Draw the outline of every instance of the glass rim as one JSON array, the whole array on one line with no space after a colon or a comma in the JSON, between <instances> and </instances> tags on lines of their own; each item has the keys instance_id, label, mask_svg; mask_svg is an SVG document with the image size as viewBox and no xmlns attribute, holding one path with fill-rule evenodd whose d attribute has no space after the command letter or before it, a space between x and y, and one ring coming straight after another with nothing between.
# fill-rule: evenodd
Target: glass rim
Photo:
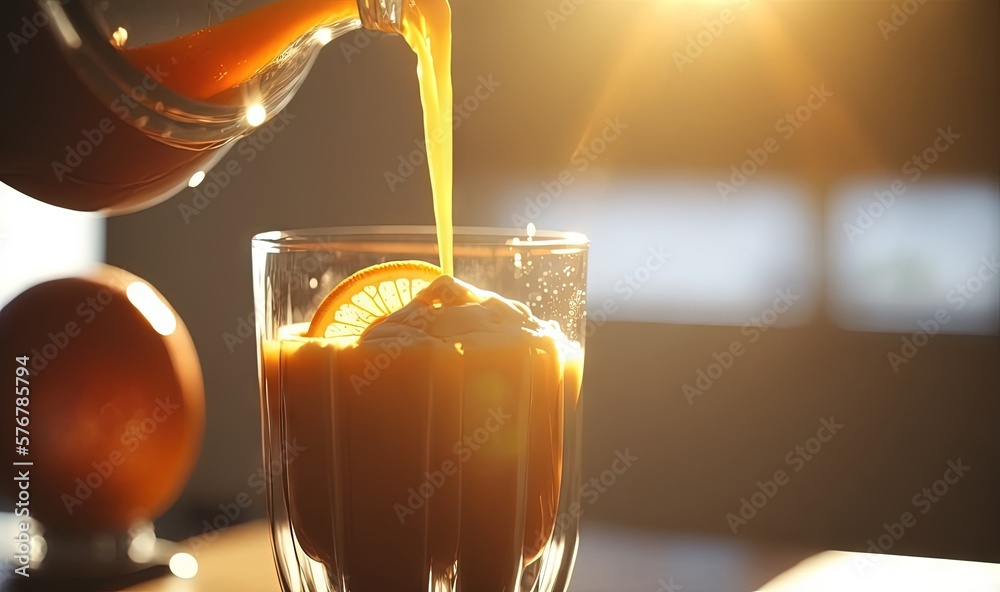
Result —
<instances>
[{"instance_id":1,"label":"glass rim","mask_svg":"<svg viewBox=\"0 0 1000 592\"><path fill-rule=\"evenodd\" d=\"M381 250L405 250L430 246L436 252L436 227L429 225L379 225L375 226L342 226L309 228L283 231L268 231L257 234L251 240L252 249L270 253L297 252L338 249L349 250L369 250L377 244ZM513 249L530 249L543 248L555 251L587 251L590 241L583 233L549 230L536 230L529 238L527 230L499 227L456 226L454 230L455 255L488 255Z\"/></svg>"}]
</instances>

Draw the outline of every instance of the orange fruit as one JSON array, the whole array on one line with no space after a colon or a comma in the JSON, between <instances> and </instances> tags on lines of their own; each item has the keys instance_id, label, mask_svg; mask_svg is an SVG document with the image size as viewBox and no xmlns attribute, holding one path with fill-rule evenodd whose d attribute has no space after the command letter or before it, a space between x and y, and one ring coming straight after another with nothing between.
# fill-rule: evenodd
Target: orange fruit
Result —
<instances>
[{"instance_id":1,"label":"orange fruit","mask_svg":"<svg viewBox=\"0 0 1000 592\"><path fill-rule=\"evenodd\" d=\"M102 265L81 276L56 279L29 288L0 309L0 375L9 381L9 410L0 420L0 436L7 445L0 452L0 459L13 471L12 462L28 460L35 462L30 468L30 512L50 531L124 532L137 521L154 521L177 499L190 475L200 452L205 418L204 388L197 352L182 319L149 283L123 270ZM23 376L19 368L28 368L32 373L19 382L27 414L14 414L14 376ZM0 481L0 497L18 500L18 483L8 478ZM16 455L15 439L23 436L28 456Z\"/></svg>"},{"instance_id":2,"label":"orange fruit","mask_svg":"<svg viewBox=\"0 0 1000 592\"><path fill-rule=\"evenodd\" d=\"M422 290L442 274L442 270L437 266L421 261L410 260L382 263L359 271L339 283L326 297L315 312L306 335L308 337L340 337L361 335L366 328L378 319L400 309L407 304Z\"/></svg>"}]
</instances>

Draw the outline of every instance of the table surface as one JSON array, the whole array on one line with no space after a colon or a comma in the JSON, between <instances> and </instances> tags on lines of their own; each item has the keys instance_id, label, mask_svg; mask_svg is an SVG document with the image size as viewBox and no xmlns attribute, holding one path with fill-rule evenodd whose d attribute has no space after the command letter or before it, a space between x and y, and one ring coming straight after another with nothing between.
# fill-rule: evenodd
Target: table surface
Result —
<instances>
[{"instance_id":1,"label":"table surface","mask_svg":"<svg viewBox=\"0 0 1000 592\"><path fill-rule=\"evenodd\" d=\"M748 592L758 590L771 592L804 591L884 592L890 590L976 592L1000 592L1000 565L946 560L785 548L746 543L742 540L640 532L599 524L584 524L581 534L581 543L570 592ZM260 521L229 529L194 553L200 563L196 577L186 580L167 576L128 588L124 592L279 592L266 524Z\"/></svg>"}]
</instances>

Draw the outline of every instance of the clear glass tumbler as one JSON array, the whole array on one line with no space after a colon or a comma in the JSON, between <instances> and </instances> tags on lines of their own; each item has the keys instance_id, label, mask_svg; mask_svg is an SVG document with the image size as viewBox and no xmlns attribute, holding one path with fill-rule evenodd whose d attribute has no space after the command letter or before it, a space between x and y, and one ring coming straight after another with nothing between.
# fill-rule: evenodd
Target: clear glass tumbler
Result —
<instances>
[{"instance_id":1,"label":"clear glass tumbler","mask_svg":"<svg viewBox=\"0 0 1000 592\"><path fill-rule=\"evenodd\" d=\"M334 338L309 338L302 336L318 306L333 287L357 271L379 263L400 260L438 261L434 227L365 227L264 233L252 239L253 265L269 518L279 579L285 592L566 592L578 544L581 434L580 382L582 378L586 288L587 240L579 234L540 231L531 236L507 229L457 228L455 234L455 276L471 285L528 305L534 317L557 324L565 338L494 340L490 334L457 332L458 338L415 342Z\"/></svg>"}]
</instances>

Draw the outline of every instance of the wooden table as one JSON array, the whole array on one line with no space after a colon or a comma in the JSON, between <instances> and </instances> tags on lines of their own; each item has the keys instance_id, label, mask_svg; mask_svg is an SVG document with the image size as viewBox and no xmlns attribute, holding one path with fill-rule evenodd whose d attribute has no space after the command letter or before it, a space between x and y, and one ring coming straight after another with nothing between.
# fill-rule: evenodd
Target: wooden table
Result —
<instances>
[{"instance_id":1,"label":"wooden table","mask_svg":"<svg viewBox=\"0 0 1000 592\"><path fill-rule=\"evenodd\" d=\"M725 539L641 532L597 524L583 524L581 544L570 592L747 592L757 590L819 592L883 592L899 590L910 592L1000 592L1000 565L894 556L872 556L863 554L783 548L748 543L737 537ZM124 592L280 592L265 523L259 522L232 528L198 552L199 570L194 579L184 580L169 576L128 588Z\"/></svg>"}]
</instances>

